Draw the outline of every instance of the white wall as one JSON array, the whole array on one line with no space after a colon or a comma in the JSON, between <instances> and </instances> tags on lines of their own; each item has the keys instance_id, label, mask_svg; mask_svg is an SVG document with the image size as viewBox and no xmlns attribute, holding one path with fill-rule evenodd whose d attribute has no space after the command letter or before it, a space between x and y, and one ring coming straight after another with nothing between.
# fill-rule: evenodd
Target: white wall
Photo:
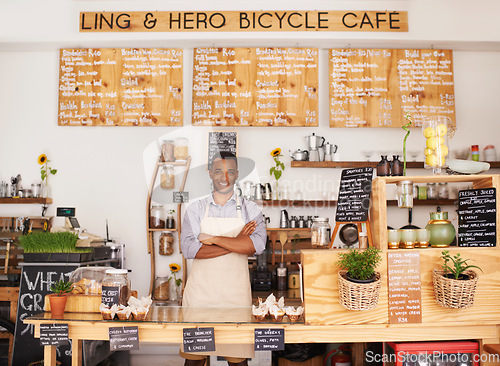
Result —
<instances>
[{"instance_id":1,"label":"white wall","mask_svg":"<svg viewBox=\"0 0 500 366\"><path fill-rule=\"evenodd\" d=\"M134 287L144 296L148 290L150 267L146 246L146 197L152 167L157 156L156 145L163 136L185 136L189 138L194 168L206 162L206 141L209 127L190 127L191 101L192 52L194 47L211 45L234 46L292 46L320 48L320 128L233 128L239 132L239 155L254 159L258 166L252 177L269 181L268 171L272 163L269 152L277 146L286 151L306 147L304 137L312 132L325 136L328 142L337 144L342 160L362 160L362 150L400 150L404 133L401 129L329 129L328 124L327 49L336 47L435 48L441 47L454 49L454 59L457 133L451 142L451 148L461 149L473 144L496 144L500 149L497 106L500 95L500 26L496 18L500 11L500 3L495 1L410 0L404 1L287 1L285 9L317 9L408 10L410 32L406 33L243 33L120 33L78 33L78 16L80 11L125 10L221 10L284 9L283 1L178 1L169 9L164 1L80 1L58 0L50 1L20 0L15 2L0 1L0 180L9 180L11 176L21 173L25 187L39 179L38 155L45 152L59 172L50 178L54 201L49 210L49 215L54 215L57 206L75 206L81 224L92 233L105 235L105 219L109 221L110 235L126 244L127 266L133 270L131 277ZM116 127L61 127L57 125L58 81L58 48L129 47L180 47L184 49L184 128ZM292 185L308 187L304 198L323 198L321 182L338 182L339 170L313 169L291 169L288 155L284 159L287 166L283 179ZM39 206L1 205L0 215L39 215ZM424 141L419 130L412 130L408 143L410 150L423 150ZM407 213L392 209L389 224L398 227L406 223ZM427 221L429 208L418 208L414 223L423 227ZM265 212L271 216L271 226L278 226L279 209ZM317 211L319 215L328 214L332 223L334 212ZM164 269L170 262L170 258L160 264ZM62 225L62 219L56 219L56 225ZM290 209L290 214L300 214Z\"/></svg>"}]
</instances>

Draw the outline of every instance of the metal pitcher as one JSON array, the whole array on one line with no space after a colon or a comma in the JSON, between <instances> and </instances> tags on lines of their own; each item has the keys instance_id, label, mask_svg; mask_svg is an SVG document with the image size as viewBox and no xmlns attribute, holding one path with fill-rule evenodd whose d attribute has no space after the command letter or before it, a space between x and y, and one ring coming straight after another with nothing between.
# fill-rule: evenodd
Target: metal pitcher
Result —
<instances>
[{"instance_id":1,"label":"metal pitcher","mask_svg":"<svg viewBox=\"0 0 500 366\"><path fill-rule=\"evenodd\" d=\"M324 141L325 143L325 138L321 136L316 136L315 133L312 133L312 134L305 137L308 147L309 150L313 149L317 149L323 147Z\"/></svg>"},{"instance_id":2,"label":"metal pitcher","mask_svg":"<svg viewBox=\"0 0 500 366\"><path fill-rule=\"evenodd\" d=\"M257 200L262 200L263 198L263 192L264 188L262 184L257 183L256 185L255 183L255 188L254 199Z\"/></svg>"},{"instance_id":3,"label":"metal pitcher","mask_svg":"<svg viewBox=\"0 0 500 366\"><path fill-rule=\"evenodd\" d=\"M272 193L271 184L269 183L265 183L263 195L264 200L271 200L272 198Z\"/></svg>"}]
</instances>

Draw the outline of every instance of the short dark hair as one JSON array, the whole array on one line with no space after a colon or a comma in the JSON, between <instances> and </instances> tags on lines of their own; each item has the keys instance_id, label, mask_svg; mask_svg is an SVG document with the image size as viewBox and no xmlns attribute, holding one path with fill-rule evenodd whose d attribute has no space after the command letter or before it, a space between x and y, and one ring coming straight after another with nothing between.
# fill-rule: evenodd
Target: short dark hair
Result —
<instances>
[{"instance_id":1,"label":"short dark hair","mask_svg":"<svg viewBox=\"0 0 500 366\"><path fill-rule=\"evenodd\" d=\"M225 151L218 151L212 158L209 163L209 169L211 169L213 163L216 159L229 160L234 160L236 164L236 168L238 168L238 160L236 156L236 155L231 152Z\"/></svg>"}]
</instances>

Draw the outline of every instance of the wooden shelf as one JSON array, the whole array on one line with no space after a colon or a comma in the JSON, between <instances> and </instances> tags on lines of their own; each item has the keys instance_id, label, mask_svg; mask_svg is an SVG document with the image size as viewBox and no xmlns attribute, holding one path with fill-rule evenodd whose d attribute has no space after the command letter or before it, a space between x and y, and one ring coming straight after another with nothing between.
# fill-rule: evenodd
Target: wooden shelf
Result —
<instances>
[{"instance_id":1,"label":"wooden shelf","mask_svg":"<svg viewBox=\"0 0 500 366\"><path fill-rule=\"evenodd\" d=\"M291 167L312 168L348 168L371 167L376 167L379 162L367 161L342 161L338 162L324 161L317 162L313 161L291 161ZM407 168L414 169L424 169L424 162L407 161ZM500 160L495 162L488 162L491 169L500 168Z\"/></svg>"},{"instance_id":2,"label":"wooden shelf","mask_svg":"<svg viewBox=\"0 0 500 366\"><path fill-rule=\"evenodd\" d=\"M430 206L437 205L435 206L452 205L456 205L458 200L459 199L427 199L423 200L413 199L413 206ZM397 200L388 200L387 203L388 206L397 206Z\"/></svg>"},{"instance_id":3,"label":"wooden shelf","mask_svg":"<svg viewBox=\"0 0 500 366\"><path fill-rule=\"evenodd\" d=\"M8 197L6 198L0 198L0 204L50 204L53 202L52 198L16 198Z\"/></svg>"},{"instance_id":4,"label":"wooden shelf","mask_svg":"<svg viewBox=\"0 0 500 366\"><path fill-rule=\"evenodd\" d=\"M265 230L270 231L309 231L312 229L310 228L268 228Z\"/></svg>"},{"instance_id":5,"label":"wooden shelf","mask_svg":"<svg viewBox=\"0 0 500 366\"><path fill-rule=\"evenodd\" d=\"M166 232L164 231L174 232L179 231L176 228L172 229L163 228L153 229L149 228L148 231L153 232Z\"/></svg>"},{"instance_id":6,"label":"wooden shelf","mask_svg":"<svg viewBox=\"0 0 500 366\"><path fill-rule=\"evenodd\" d=\"M314 161L291 161L291 167L314 168L348 168L371 167L376 167L379 162L365 161L343 161L339 162L323 161L318 162ZM424 162L413 162L415 161L407 162L407 168L424 168Z\"/></svg>"},{"instance_id":7,"label":"wooden shelf","mask_svg":"<svg viewBox=\"0 0 500 366\"><path fill-rule=\"evenodd\" d=\"M158 164L160 166L165 166L169 165L178 166L186 166L188 162L187 161L183 161L167 162L159 161Z\"/></svg>"}]
</instances>

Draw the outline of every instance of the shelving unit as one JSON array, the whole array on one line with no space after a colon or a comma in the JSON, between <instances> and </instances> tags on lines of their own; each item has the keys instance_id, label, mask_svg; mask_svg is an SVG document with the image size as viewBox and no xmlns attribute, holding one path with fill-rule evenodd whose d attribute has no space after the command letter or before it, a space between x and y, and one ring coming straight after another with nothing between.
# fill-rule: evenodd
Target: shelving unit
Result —
<instances>
[{"instance_id":1,"label":"shelving unit","mask_svg":"<svg viewBox=\"0 0 500 366\"><path fill-rule=\"evenodd\" d=\"M291 168L348 168L371 167L376 167L379 162L367 161L343 161L337 162L323 161L319 162L311 161L291 161ZM424 162L407 161L407 168L416 169L424 168ZM490 164L490 168L494 169L496 168L500 168L500 162L487 162Z\"/></svg>"},{"instance_id":2,"label":"shelving unit","mask_svg":"<svg viewBox=\"0 0 500 366\"><path fill-rule=\"evenodd\" d=\"M191 162L191 157L189 156L186 161L178 162L165 162L161 161L161 157L158 157L150 184L148 192L146 207L147 246L148 254L150 254L151 272L149 293L153 296L154 282L156 275L156 266L155 245L154 234L157 232L177 232L180 237L182 220L181 213L182 203L177 203L177 213L176 228L172 229L162 228L150 228L149 224L150 222L150 216L153 191L157 180L158 172L164 165L170 165L184 167L184 172L181 183L179 187L179 192L183 192L184 190L189 169ZM182 269L183 267L183 278L186 278L186 260L183 255L182 259L183 261ZM179 252L182 253L180 243L180 238L178 238L179 246Z\"/></svg>"},{"instance_id":3,"label":"shelving unit","mask_svg":"<svg viewBox=\"0 0 500 366\"><path fill-rule=\"evenodd\" d=\"M265 208L271 207L286 208L304 207L309 208L317 207L322 208L330 208L336 206L338 200L267 200L260 200L256 201L253 201ZM455 205L457 200L455 199L429 199L421 200L413 199L414 206L437 205L443 206L444 205ZM386 205L393 206L397 206L397 200L388 200Z\"/></svg>"},{"instance_id":4,"label":"shelving unit","mask_svg":"<svg viewBox=\"0 0 500 366\"><path fill-rule=\"evenodd\" d=\"M42 204L44 205L53 203L53 202L52 198L18 198L8 197L6 198L0 198L0 204Z\"/></svg>"}]
</instances>

